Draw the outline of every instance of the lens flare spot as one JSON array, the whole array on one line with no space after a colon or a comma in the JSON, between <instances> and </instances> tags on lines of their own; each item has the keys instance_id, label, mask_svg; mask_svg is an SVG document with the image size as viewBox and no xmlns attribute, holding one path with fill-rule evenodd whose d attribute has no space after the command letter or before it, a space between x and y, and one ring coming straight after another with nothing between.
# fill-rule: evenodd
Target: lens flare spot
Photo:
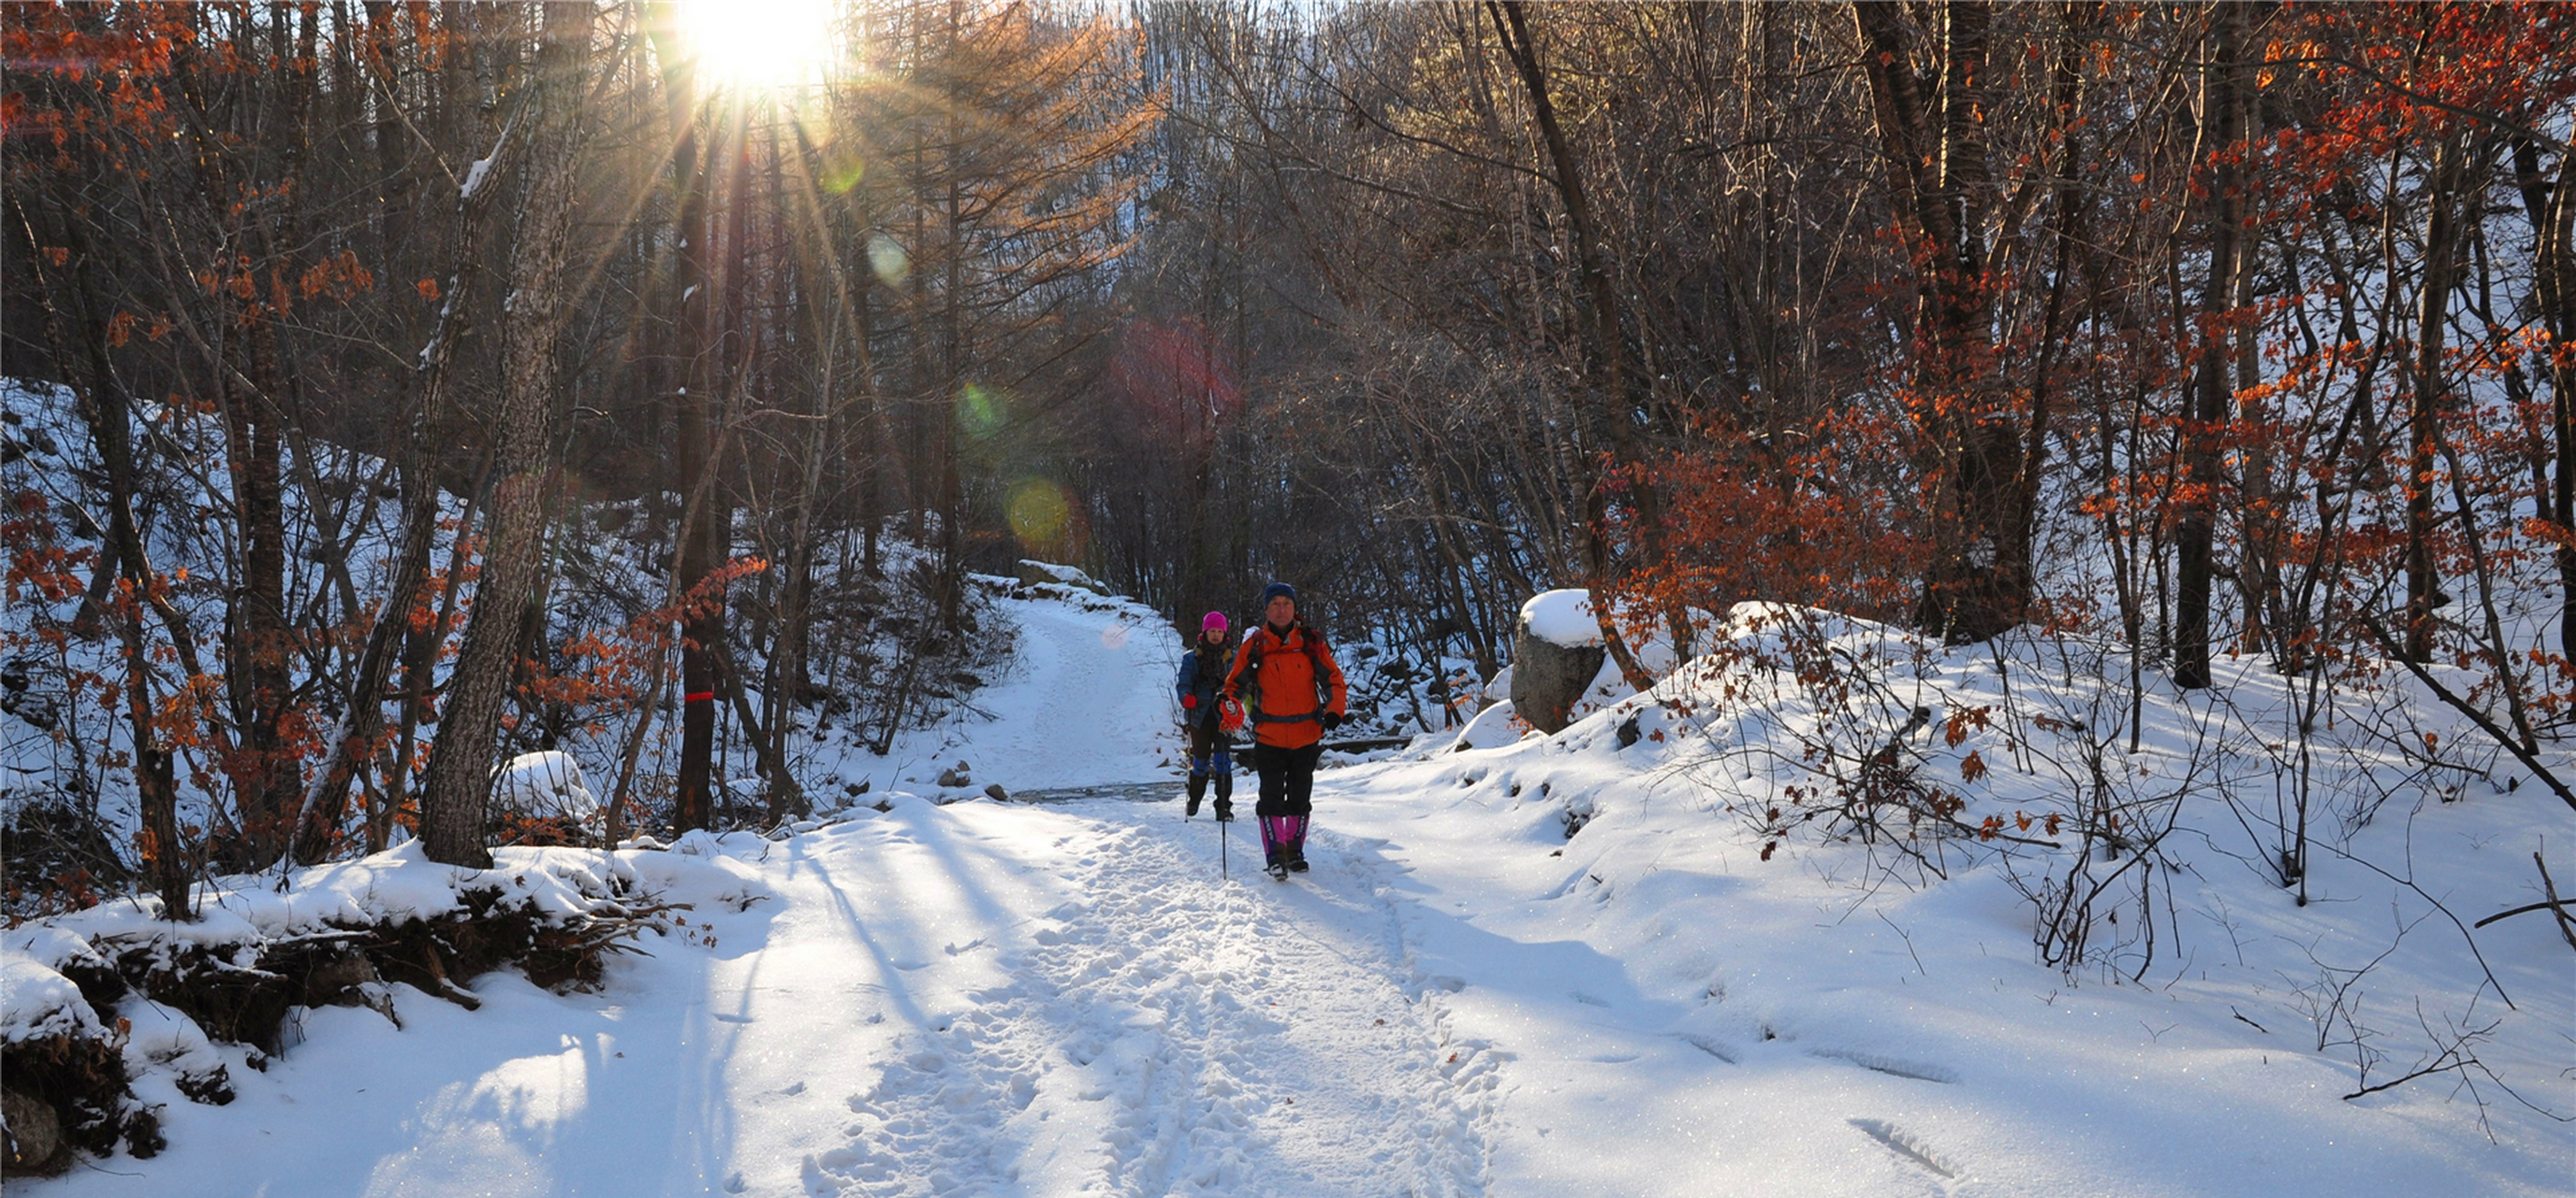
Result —
<instances>
[{"instance_id":1,"label":"lens flare spot","mask_svg":"<svg viewBox=\"0 0 2576 1198\"><path fill-rule=\"evenodd\" d=\"M838 146L827 148L823 153L816 180L831 194L846 194L858 185L865 175L865 163L856 152Z\"/></svg>"},{"instance_id":2,"label":"lens flare spot","mask_svg":"<svg viewBox=\"0 0 2576 1198\"><path fill-rule=\"evenodd\" d=\"M1123 623L1110 625L1100 633L1100 639L1104 647L1114 650L1124 650L1130 641L1131 633L1130 627Z\"/></svg>"},{"instance_id":3,"label":"lens flare spot","mask_svg":"<svg viewBox=\"0 0 2576 1198\"><path fill-rule=\"evenodd\" d=\"M1025 551L1041 555L1065 547L1072 531L1072 508L1069 498L1059 486L1049 480L1033 478L1017 483L1006 498L1006 519Z\"/></svg>"},{"instance_id":4,"label":"lens flare spot","mask_svg":"<svg viewBox=\"0 0 2576 1198\"><path fill-rule=\"evenodd\" d=\"M1002 393L971 382L960 389L957 405L957 417L961 430L973 439L984 440L998 432L1006 416L1006 398Z\"/></svg>"},{"instance_id":5,"label":"lens flare spot","mask_svg":"<svg viewBox=\"0 0 2576 1198\"><path fill-rule=\"evenodd\" d=\"M1112 361L1108 377L1110 388L1151 428L1184 442L1204 442L1240 406L1243 396L1240 380L1223 346L1193 317L1166 324L1141 318L1125 328L1118 353Z\"/></svg>"},{"instance_id":6,"label":"lens flare spot","mask_svg":"<svg viewBox=\"0 0 2576 1198\"><path fill-rule=\"evenodd\" d=\"M879 232L871 238L868 250L869 265L881 282L891 287L900 287L909 275L909 256L907 251L890 236Z\"/></svg>"}]
</instances>

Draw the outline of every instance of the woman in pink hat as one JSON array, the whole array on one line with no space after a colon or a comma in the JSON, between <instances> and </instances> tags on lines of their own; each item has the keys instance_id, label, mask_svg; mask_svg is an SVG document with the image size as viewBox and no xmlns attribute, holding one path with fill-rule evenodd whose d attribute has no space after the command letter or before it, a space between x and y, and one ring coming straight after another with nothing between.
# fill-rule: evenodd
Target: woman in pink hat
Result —
<instances>
[{"instance_id":1,"label":"woman in pink hat","mask_svg":"<svg viewBox=\"0 0 2576 1198\"><path fill-rule=\"evenodd\" d=\"M1201 633L1181 661L1176 681L1184 728L1188 736L1191 765L1187 783L1185 818L1197 815L1211 775L1215 781L1215 819L1225 822L1233 818L1231 799L1233 772L1229 728L1224 720L1222 690L1233 663L1234 644L1227 636L1228 620L1222 612L1210 611L1203 617Z\"/></svg>"}]
</instances>

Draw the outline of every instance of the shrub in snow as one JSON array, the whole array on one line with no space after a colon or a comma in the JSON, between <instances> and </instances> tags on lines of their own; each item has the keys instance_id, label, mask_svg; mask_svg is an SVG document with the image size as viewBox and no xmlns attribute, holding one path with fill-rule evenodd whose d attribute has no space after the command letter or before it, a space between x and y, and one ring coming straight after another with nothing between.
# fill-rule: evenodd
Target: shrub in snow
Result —
<instances>
[{"instance_id":1,"label":"shrub in snow","mask_svg":"<svg viewBox=\"0 0 2576 1198\"><path fill-rule=\"evenodd\" d=\"M131 879L132 875L116 848L113 825L69 796L50 792L0 791L0 860L7 861L9 911L23 917L88 906Z\"/></svg>"}]
</instances>

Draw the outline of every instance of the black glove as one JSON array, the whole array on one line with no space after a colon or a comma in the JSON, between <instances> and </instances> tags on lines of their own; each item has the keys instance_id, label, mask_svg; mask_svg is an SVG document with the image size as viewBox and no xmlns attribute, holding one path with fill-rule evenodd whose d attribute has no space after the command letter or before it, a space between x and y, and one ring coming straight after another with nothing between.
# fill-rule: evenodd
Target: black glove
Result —
<instances>
[{"instance_id":1,"label":"black glove","mask_svg":"<svg viewBox=\"0 0 2576 1198\"><path fill-rule=\"evenodd\" d=\"M1320 716L1321 727L1328 732L1337 729L1343 721L1343 716L1326 709Z\"/></svg>"}]
</instances>

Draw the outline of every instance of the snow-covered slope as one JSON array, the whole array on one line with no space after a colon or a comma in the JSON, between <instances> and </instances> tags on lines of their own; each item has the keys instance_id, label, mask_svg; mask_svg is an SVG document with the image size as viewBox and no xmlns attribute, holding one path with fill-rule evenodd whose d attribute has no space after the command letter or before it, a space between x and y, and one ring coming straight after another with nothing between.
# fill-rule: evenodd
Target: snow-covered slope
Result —
<instances>
[{"instance_id":1,"label":"snow-covered slope","mask_svg":"<svg viewBox=\"0 0 2576 1198\"><path fill-rule=\"evenodd\" d=\"M1538 748L1465 753L1440 764L1369 767L1340 776L1318 822L1383 865L1406 900L1399 906L1409 969L1431 978L1447 1031L1498 1059L1491 1194L1762 1195L2564 1195L2576 1174L2576 1134L2517 1104L2488 1078L2440 1075L2358 1101L2350 1054L2319 1050L2323 968L2364 966L2425 910L2348 874L2309 915L2253 887L2213 888L2192 916L2231 921L2242 944L2196 917L2176 963L2136 985L2033 963L2026 905L1995 876L1980 872L1921 890L1878 877L1852 852L1832 850L1771 860L1671 788L1616 784L1589 791L1606 808L1569 844L1556 803L1510 798L1513 784L1583 793L1586 766ZM2513 1022L2485 1054L2531 1100L2567 1113L2571 978L2566 949L2539 925L2479 933L2523 1009L2467 1002L2475 967L2431 943L2449 928L2416 927L2425 959L2381 967L2357 988L2362 1023L2396 1055L2372 1081L2395 1077L2432 1050L2415 1018ZM2499 895L2513 888L2515 853L2547 830L2522 799L2523 814L2432 811L2416 833L2449 860L2490 864Z\"/></svg>"},{"instance_id":2,"label":"snow-covered slope","mask_svg":"<svg viewBox=\"0 0 2576 1198\"><path fill-rule=\"evenodd\" d=\"M1825 686L1769 685L1794 673L1786 652L1704 663L1554 736L1458 752L1443 744L1335 775L1317 820L1394 874L1406 951L1450 1035L1499 1059L1489 1194L2565 1194L2576 1181L2576 960L2540 918L2470 930L2466 922L2536 898L2535 850L2571 841L2568 809L2498 764L2479 780L2452 716L2401 689L2375 714L2357 689L2337 715L2349 738L2322 741L2305 905L2263 857L2295 778L2267 766L2290 685L2250 661L2232 662L2213 695L2144 695L2140 753L2119 752L2122 694L2096 672L2060 672L2038 642L1948 651L1888 629L1808 612L1831 658L1886 689L1855 704L1887 708L1863 746L1884 744L1963 801L1959 832L1894 824L1874 848L1852 834L1801 834L1800 811L1818 808ZM2006 829L2093 797L2053 770L2072 741L2109 747L2106 786L2175 821L2145 867L2148 899L2094 912L2094 949L2065 970L2034 960L2035 902L2067 879L2067 853L1974 835L1990 812ZM2364 729L2384 718L2458 751L2447 770L2387 749ZM1949 713L2005 710L2007 686L2043 718L1942 729ZM1915 703L1934 712L1928 725L1900 723ZM1739 619L1735 647L1764 640ZM2424 1068L2413 1082L2347 1099Z\"/></svg>"}]
</instances>

